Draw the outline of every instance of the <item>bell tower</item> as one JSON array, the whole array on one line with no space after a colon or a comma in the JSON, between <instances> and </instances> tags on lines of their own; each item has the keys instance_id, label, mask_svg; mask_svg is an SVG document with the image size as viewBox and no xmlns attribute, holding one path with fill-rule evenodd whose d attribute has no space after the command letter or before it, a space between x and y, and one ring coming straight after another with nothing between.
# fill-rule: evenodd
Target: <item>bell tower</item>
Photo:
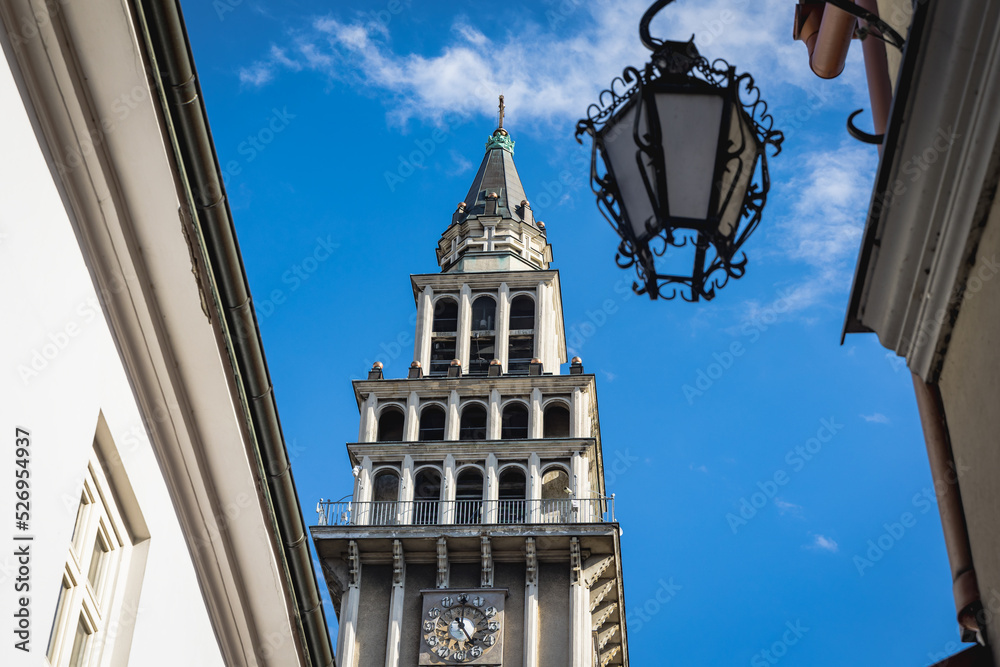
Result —
<instances>
[{"instance_id":1,"label":"bell tower","mask_svg":"<svg viewBox=\"0 0 1000 667\"><path fill-rule=\"evenodd\" d=\"M628 664L620 544L613 497L605 493L595 380L575 357L563 375L559 368L567 361L560 286L544 224L534 217L513 161L514 142L503 125L503 97L499 125L487 141L482 163L464 200L459 203L437 245L439 273L410 276L417 312L414 358L405 378L386 378L379 362L353 386L360 413L359 441L346 444L356 481L349 501L320 501L318 524L310 530L338 616L337 667L415 667L419 665L489 665L505 667L603 667Z\"/></svg>"}]
</instances>

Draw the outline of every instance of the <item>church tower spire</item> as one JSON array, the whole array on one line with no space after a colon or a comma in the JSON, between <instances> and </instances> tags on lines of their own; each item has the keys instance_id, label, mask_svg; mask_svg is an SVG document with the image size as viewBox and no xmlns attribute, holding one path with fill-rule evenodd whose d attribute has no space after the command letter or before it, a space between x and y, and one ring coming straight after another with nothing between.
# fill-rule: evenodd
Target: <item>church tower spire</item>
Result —
<instances>
[{"instance_id":1,"label":"church tower spire","mask_svg":"<svg viewBox=\"0 0 1000 667\"><path fill-rule=\"evenodd\" d=\"M514 143L503 124L502 98L499 120L469 194L455 212L437 247L441 273L410 275L417 312L413 360L404 377L386 378L381 361L353 385L360 414L359 440L346 446L356 482L349 500L319 502L319 524L310 529L338 617L337 665L353 667L413 667L429 665L488 665L494 667L607 667L628 665L619 526L605 485L595 377L574 357L565 375L560 369L567 360L560 285L542 223L534 220L512 160Z\"/></svg>"},{"instance_id":2,"label":"church tower spire","mask_svg":"<svg viewBox=\"0 0 1000 667\"><path fill-rule=\"evenodd\" d=\"M546 239L544 223L535 219L513 160L514 142L503 125L505 107L501 95L498 127L487 140L485 154L465 199L459 203L452 216L451 224L440 239L437 254L442 271L450 272L546 269L552 260L551 249Z\"/></svg>"}]
</instances>

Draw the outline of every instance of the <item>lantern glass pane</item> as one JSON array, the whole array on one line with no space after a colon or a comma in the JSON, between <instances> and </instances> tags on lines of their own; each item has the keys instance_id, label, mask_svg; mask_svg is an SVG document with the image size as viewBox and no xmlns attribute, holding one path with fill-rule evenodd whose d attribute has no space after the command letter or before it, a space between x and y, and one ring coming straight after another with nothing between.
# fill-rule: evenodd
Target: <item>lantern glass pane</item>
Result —
<instances>
[{"instance_id":1,"label":"lantern glass pane","mask_svg":"<svg viewBox=\"0 0 1000 667\"><path fill-rule=\"evenodd\" d=\"M637 238L641 239L647 235L646 222L656 215L642 176L642 172L637 161L637 155L641 155L647 177L651 185L655 183L654 171L648 157L640 153L634 140L633 131L636 113L636 105L633 101L604 127L600 133L606 167L613 176L618 188L620 197L619 204L623 214ZM645 113L640 135L646 133Z\"/></svg>"},{"instance_id":2,"label":"lantern glass pane","mask_svg":"<svg viewBox=\"0 0 1000 667\"><path fill-rule=\"evenodd\" d=\"M725 169L719 181L719 197L718 201L719 231L722 235L728 237L737 229L742 215L742 207L755 167L760 147L750 121L742 109L734 104L729 124L727 153L738 154L738 158L730 157L724 165Z\"/></svg>"},{"instance_id":3,"label":"lantern glass pane","mask_svg":"<svg viewBox=\"0 0 1000 667\"><path fill-rule=\"evenodd\" d=\"M666 168L668 212L671 217L690 218L701 221L708 217L716 164L723 107L723 98L715 94L696 94L664 91L655 93L657 113L659 120Z\"/></svg>"}]
</instances>

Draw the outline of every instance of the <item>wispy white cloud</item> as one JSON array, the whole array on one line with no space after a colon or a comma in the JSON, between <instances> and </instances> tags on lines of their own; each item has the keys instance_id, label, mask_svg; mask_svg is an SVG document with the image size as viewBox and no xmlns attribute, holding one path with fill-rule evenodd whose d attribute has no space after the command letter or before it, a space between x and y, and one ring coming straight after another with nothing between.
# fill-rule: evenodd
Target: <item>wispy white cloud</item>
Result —
<instances>
[{"instance_id":1,"label":"wispy white cloud","mask_svg":"<svg viewBox=\"0 0 1000 667\"><path fill-rule=\"evenodd\" d=\"M890 423L890 419L882 413L876 412L870 415L865 415L863 414L859 416L869 423L873 423L886 424Z\"/></svg>"},{"instance_id":2,"label":"wispy white cloud","mask_svg":"<svg viewBox=\"0 0 1000 667\"><path fill-rule=\"evenodd\" d=\"M696 471L708 474L708 469L704 464L696 466L692 463L693 464L689 464L689 470Z\"/></svg>"},{"instance_id":3,"label":"wispy white cloud","mask_svg":"<svg viewBox=\"0 0 1000 667\"><path fill-rule=\"evenodd\" d=\"M811 549L827 551L835 554L839 549L838 543L833 539L820 534L815 534L811 543L805 546Z\"/></svg>"},{"instance_id":4,"label":"wispy white cloud","mask_svg":"<svg viewBox=\"0 0 1000 667\"><path fill-rule=\"evenodd\" d=\"M449 151L449 155L452 161L452 167L448 172L449 175L454 176L460 175L470 170L475 165L457 150L453 149Z\"/></svg>"},{"instance_id":5,"label":"wispy white cloud","mask_svg":"<svg viewBox=\"0 0 1000 667\"><path fill-rule=\"evenodd\" d=\"M265 61L256 63L248 67L240 69L238 75L241 84L256 87L264 86L274 78L275 68L273 64Z\"/></svg>"},{"instance_id":6,"label":"wispy white cloud","mask_svg":"<svg viewBox=\"0 0 1000 667\"><path fill-rule=\"evenodd\" d=\"M452 42L441 45L435 53L405 53L394 50L390 28L369 16L325 16L293 33L289 44L281 45L239 73L242 81L254 85L267 85L279 69L312 70L336 80L346 80L389 95L389 118L401 124L414 117L434 121L449 113L494 115L497 94L503 91L512 121L542 122L576 120L626 65L640 66L649 56L636 37L638 21L648 4L646 0L597 0L570 4L546 15L547 24L519 16L509 17L506 31L482 31L483 22L466 16L455 17L451 25ZM653 21L651 33L669 39L684 39L694 33L701 52L711 60L721 57L755 76L767 99L774 101L781 87L803 88L816 85L816 78L809 72L805 47L789 39L790 8L785 0L760 0L738 3L725 0L678 3ZM828 86L855 87L850 74Z\"/></svg>"},{"instance_id":7,"label":"wispy white cloud","mask_svg":"<svg viewBox=\"0 0 1000 667\"><path fill-rule=\"evenodd\" d=\"M801 518L803 510L803 507L794 503L786 501L779 497L776 497L773 502L778 509L781 515L790 515Z\"/></svg>"}]
</instances>

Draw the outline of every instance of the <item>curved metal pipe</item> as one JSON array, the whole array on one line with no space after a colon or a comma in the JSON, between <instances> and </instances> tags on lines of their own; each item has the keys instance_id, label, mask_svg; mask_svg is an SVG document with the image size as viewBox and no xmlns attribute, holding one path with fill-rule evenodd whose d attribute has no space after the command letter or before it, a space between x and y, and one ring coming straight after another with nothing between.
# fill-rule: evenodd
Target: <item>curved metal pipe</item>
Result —
<instances>
[{"instance_id":1,"label":"curved metal pipe","mask_svg":"<svg viewBox=\"0 0 1000 667\"><path fill-rule=\"evenodd\" d=\"M938 385L926 383L915 372L912 377L918 409L924 434L928 456L953 582L953 592L959 624L963 631L963 641L971 641L973 636L978 639L982 638L978 617L982 609L982 604L973 561L956 466L954 461L945 414Z\"/></svg>"},{"instance_id":2,"label":"curved metal pipe","mask_svg":"<svg viewBox=\"0 0 1000 667\"><path fill-rule=\"evenodd\" d=\"M218 290L220 313L228 327L226 342L234 364L257 465L260 471L278 545L279 564L284 571L295 616L306 663L311 667L333 667L335 663L320 594L309 550L308 538L294 484L246 275L241 259L231 215L183 19L178 0L137 0L145 43L156 65L153 75L166 93L164 117L174 143L175 156L188 182L193 200L195 227L203 240L212 281Z\"/></svg>"},{"instance_id":3,"label":"curved metal pipe","mask_svg":"<svg viewBox=\"0 0 1000 667\"><path fill-rule=\"evenodd\" d=\"M818 76L825 79L835 78L841 74L845 66L847 54L856 28L857 19L849 13L831 5L824 5L818 29L814 39L805 41L809 52L811 69Z\"/></svg>"}]
</instances>

